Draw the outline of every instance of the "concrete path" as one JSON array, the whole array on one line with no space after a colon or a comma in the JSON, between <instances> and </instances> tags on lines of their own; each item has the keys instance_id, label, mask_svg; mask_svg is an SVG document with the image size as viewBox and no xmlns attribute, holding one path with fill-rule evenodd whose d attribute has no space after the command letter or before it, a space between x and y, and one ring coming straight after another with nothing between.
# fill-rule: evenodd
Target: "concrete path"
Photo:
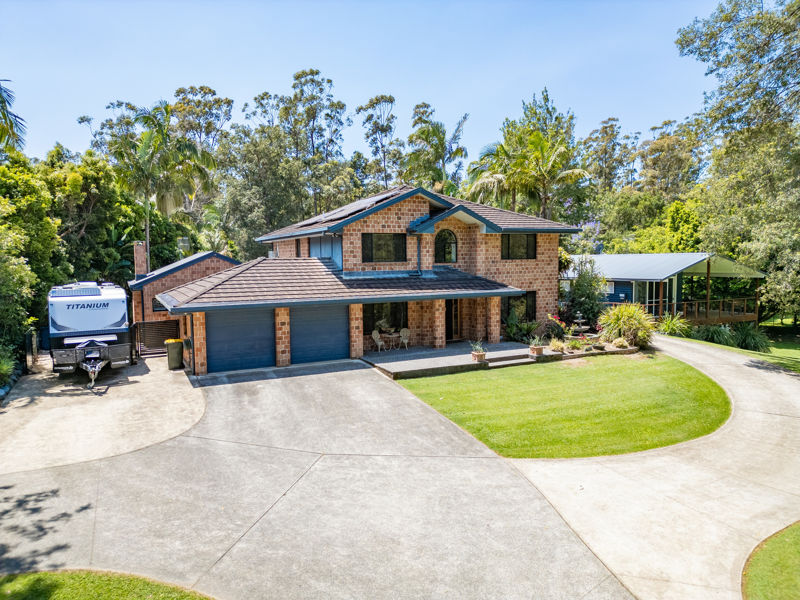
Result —
<instances>
[{"instance_id":1,"label":"concrete path","mask_svg":"<svg viewBox=\"0 0 800 600\"><path fill-rule=\"evenodd\" d=\"M357 361L202 378L208 408L200 422L185 434L135 452L91 462L0 476L0 573L64 567L87 567L136 573L188 586L221 599L286 598L522 598L577 600L631 600L629 593L568 526L541 494L510 464L393 382Z\"/></svg>"},{"instance_id":2,"label":"concrete path","mask_svg":"<svg viewBox=\"0 0 800 600\"><path fill-rule=\"evenodd\" d=\"M49 357L41 354L36 373L23 377L12 390L0 409L0 474L69 464L112 456L149 446L181 434L195 424L203 415L205 404L202 392L193 388L182 371L172 372L167 369L166 358L140 359L136 365L116 370L108 368L102 370L93 389L87 389L88 377L83 371L70 375L53 374Z\"/></svg>"},{"instance_id":3,"label":"concrete path","mask_svg":"<svg viewBox=\"0 0 800 600\"><path fill-rule=\"evenodd\" d=\"M720 383L733 401L733 415L723 427L709 436L670 447L623 456L564 460L517 460L513 463L535 484L588 545L639 599L732 600L741 598L741 574L746 559L758 542L800 518L800 378L742 354L658 335L656 348L696 367Z\"/></svg>"}]
</instances>

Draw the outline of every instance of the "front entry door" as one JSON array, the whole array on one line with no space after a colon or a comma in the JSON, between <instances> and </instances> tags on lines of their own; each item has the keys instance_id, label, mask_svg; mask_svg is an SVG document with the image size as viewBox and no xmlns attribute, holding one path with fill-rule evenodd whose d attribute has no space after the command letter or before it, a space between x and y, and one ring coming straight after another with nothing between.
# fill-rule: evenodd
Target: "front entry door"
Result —
<instances>
[{"instance_id":1,"label":"front entry door","mask_svg":"<svg viewBox=\"0 0 800 600\"><path fill-rule=\"evenodd\" d=\"M448 341L461 338L460 333L458 303L458 299L447 299L445 306L445 318L446 340Z\"/></svg>"}]
</instances>

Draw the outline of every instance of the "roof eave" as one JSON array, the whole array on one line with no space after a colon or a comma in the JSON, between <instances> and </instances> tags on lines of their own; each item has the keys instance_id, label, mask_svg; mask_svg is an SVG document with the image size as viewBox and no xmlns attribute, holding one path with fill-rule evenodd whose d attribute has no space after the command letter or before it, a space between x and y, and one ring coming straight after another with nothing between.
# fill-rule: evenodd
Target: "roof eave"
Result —
<instances>
[{"instance_id":1,"label":"roof eave","mask_svg":"<svg viewBox=\"0 0 800 600\"><path fill-rule=\"evenodd\" d=\"M270 308L305 305L340 305L391 302L399 302L440 299L488 297L508 297L519 296L525 292L516 288L507 287L502 289L458 292L447 292L420 294L373 295L361 297L326 299L306 299L263 301L232 303L200 303L181 306L169 306L161 300L161 295L156 296L167 308L170 314L186 314L196 312L210 312L222 310L245 308Z\"/></svg>"},{"instance_id":2,"label":"roof eave","mask_svg":"<svg viewBox=\"0 0 800 600\"><path fill-rule=\"evenodd\" d=\"M450 217L462 212L481 223L485 229L484 233L501 233L501 228L490 220L476 213L463 205L454 205L454 206L440 214L421 223L417 226L409 229L409 233L414 234L421 234L434 233L436 224Z\"/></svg>"},{"instance_id":3,"label":"roof eave","mask_svg":"<svg viewBox=\"0 0 800 600\"><path fill-rule=\"evenodd\" d=\"M504 233L548 233L569 234L580 233L583 228L569 227L526 227L520 228L516 227L512 228L505 227L499 232Z\"/></svg>"},{"instance_id":4,"label":"roof eave","mask_svg":"<svg viewBox=\"0 0 800 600\"><path fill-rule=\"evenodd\" d=\"M266 234L253 239L255 242L266 243L287 239L306 237L317 234L322 234L328 231L329 227L325 227L312 229L283 234Z\"/></svg>"},{"instance_id":5,"label":"roof eave","mask_svg":"<svg viewBox=\"0 0 800 600\"><path fill-rule=\"evenodd\" d=\"M185 263L180 266L152 276L145 276L139 279L135 279L128 282L129 289L133 291L141 289L145 286L195 264L207 259L215 257L229 262L234 266L241 264L240 261L216 252L212 252L203 255L194 260Z\"/></svg>"}]
</instances>

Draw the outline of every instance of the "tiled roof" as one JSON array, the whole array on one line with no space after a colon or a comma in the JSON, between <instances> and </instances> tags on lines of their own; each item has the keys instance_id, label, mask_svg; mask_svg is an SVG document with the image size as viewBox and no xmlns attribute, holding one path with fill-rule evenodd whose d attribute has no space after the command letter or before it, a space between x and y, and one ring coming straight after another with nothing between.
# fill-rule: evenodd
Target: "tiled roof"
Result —
<instances>
[{"instance_id":1,"label":"tiled roof","mask_svg":"<svg viewBox=\"0 0 800 600\"><path fill-rule=\"evenodd\" d=\"M283 306L295 304L359 303L363 302L417 300L421 299L520 295L521 290L450 268L438 269L420 275L392 272L360 273L348 276L339 271L330 259L310 258L268 259L262 257L169 290L158 295L158 299L172 312L179 313L245 306Z\"/></svg>"},{"instance_id":2,"label":"tiled roof","mask_svg":"<svg viewBox=\"0 0 800 600\"><path fill-rule=\"evenodd\" d=\"M462 205L497 226L503 231L517 231L565 233L578 233L580 228L537 217L480 204L406 185L401 185L376 195L353 202L337 209L277 230L256 239L265 242L307 235L320 234L372 213L384 206L389 206L399 199L418 193L424 194L434 201L439 201L445 209L458 205Z\"/></svg>"},{"instance_id":3,"label":"tiled roof","mask_svg":"<svg viewBox=\"0 0 800 600\"><path fill-rule=\"evenodd\" d=\"M239 264L239 261L214 251L202 251L169 264L153 271L144 276L134 280L128 281L131 290L141 289L145 285L177 271L211 257L216 257L229 262L234 265Z\"/></svg>"}]
</instances>

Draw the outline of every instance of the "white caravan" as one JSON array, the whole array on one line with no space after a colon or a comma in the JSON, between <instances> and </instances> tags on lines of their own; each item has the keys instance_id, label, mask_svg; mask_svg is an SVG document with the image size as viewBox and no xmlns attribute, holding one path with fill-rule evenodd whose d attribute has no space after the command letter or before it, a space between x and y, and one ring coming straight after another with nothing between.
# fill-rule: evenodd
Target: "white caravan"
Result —
<instances>
[{"instance_id":1,"label":"white caravan","mask_svg":"<svg viewBox=\"0 0 800 600\"><path fill-rule=\"evenodd\" d=\"M113 369L130 365L133 357L128 316L127 296L123 288L111 283L80 282L52 288L48 295L49 328L51 353L54 371L72 373L79 367L87 371L91 380L89 387L93 386L96 375L108 363Z\"/></svg>"}]
</instances>

